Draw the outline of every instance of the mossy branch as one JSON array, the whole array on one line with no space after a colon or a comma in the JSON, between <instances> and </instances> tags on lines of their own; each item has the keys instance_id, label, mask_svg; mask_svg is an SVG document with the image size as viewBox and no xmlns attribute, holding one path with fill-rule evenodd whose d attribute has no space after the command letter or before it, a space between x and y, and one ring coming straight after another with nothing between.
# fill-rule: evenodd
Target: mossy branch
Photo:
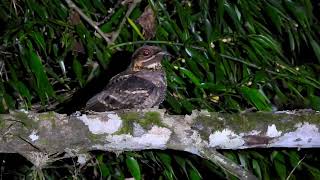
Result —
<instances>
[{"instance_id":1,"label":"mossy branch","mask_svg":"<svg viewBox=\"0 0 320 180\"><path fill-rule=\"evenodd\" d=\"M148 109L144 110L127 110L90 114L74 114L69 116L52 112L43 113L23 112L16 111L0 115L1 120L0 126L1 132L0 153L18 153L26 157L32 162L43 166L48 162L52 162L51 155L67 152L77 152L74 154L82 154L94 150L98 150L118 152L125 151L137 151L149 149L170 149L184 151L199 155L214 162L232 173L241 179L252 179L254 176L220 154L214 149L238 149L258 147L262 148L279 147L290 147L301 148L320 147L320 113L308 110L294 111L286 111L271 113L264 112L237 114L218 113L203 111L195 111L190 115L169 115L158 109ZM38 157L45 157L45 161Z\"/></svg>"}]
</instances>

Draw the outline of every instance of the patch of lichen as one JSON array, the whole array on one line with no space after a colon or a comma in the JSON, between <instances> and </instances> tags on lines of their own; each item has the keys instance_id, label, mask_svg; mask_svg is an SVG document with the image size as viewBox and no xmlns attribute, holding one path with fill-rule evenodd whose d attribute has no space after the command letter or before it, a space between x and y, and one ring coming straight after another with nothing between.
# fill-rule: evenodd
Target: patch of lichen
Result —
<instances>
[{"instance_id":1,"label":"patch of lichen","mask_svg":"<svg viewBox=\"0 0 320 180\"><path fill-rule=\"evenodd\" d=\"M311 112L309 113L304 113L304 114L300 116L299 120L302 122L309 122L310 124L314 124L320 126L320 113L315 112L311 113Z\"/></svg>"},{"instance_id":2,"label":"patch of lichen","mask_svg":"<svg viewBox=\"0 0 320 180\"><path fill-rule=\"evenodd\" d=\"M1 115L0 117L0 129L3 129L5 127L5 123L4 119L1 118Z\"/></svg>"},{"instance_id":3,"label":"patch of lichen","mask_svg":"<svg viewBox=\"0 0 320 180\"><path fill-rule=\"evenodd\" d=\"M274 124L276 127L278 131L286 132L290 131L295 130L296 127L294 126L297 122L290 119L286 119L286 118L290 117L285 114L276 114L268 112L253 112L255 113L235 114L226 114L224 117L227 125L237 133L248 132L255 130L259 130L266 131L266 125L270 125Z\"/></svg>"},{"instance_id":4,"label":"patch of lichen","mask_svg":"<svg viewBox=\"0 0 320 180\"><path fill-rule=\"evenodd\" d=\"M126 113L122 113L118 115L120 116L122 120L133 121L138 121L140 118L140 116L138 112L124 112Z\"/></svg>"},{"instance_id":5,"label":"patch of lichen","mask_svg":"<svg viewBox=\"0 0 320 180\"><path fill-rule=\"evenodd\" d=\"M126 112L124 113L119 114L120 118L121 117L122 122L122 126L121 129L115 134L132 134L133 132L133 123L138 121L140 118L140 117L139 113L135 112Z\"/></svg>"},{"instance_id":6,"label":"patch of lichen","mask_svg":"<svg viewBox=\"0 0 320 180\"><path fill-rule=\"evenodd\" d=\"M198 130L199 133L202 139L207 140L209 140L209 136L212 132L213 131L217 130L224 129L224 125L223 121L219 120L216 114L217 113L212 113L204 115L202 114L201 114L195 119L194 120L194 124L193 122L192 128Z\"/></svg>"},{"instance_id":7,"label":"patch of lichen","mask_svg":"<svg viewBox=\"0 0 320 180\"><path fill-rule=\"evenodd\" d=\"M320 122L320 118L318 118L320 115L316 116L312 116L306 119L306 116L295 116L293 121L293 116L289 116L288 114L276 114L268 112L259 112L240 114L232 114L211 112L205 115L198 115L194 120L193 127L198 127L200 134L202 138L206 138L214 131L218 130L222 130L226 128L229 128L235 131L235 133L249 132L253 130L259 130L266 131L266 125L270 125L274 124L278 131L287 132L295 130L297 128L295 125L300 122L313 122L318 123ZM200 127L199 123L202 124Z\"/></svg>"},{"instance_id":8,"label":"patch of lichen","mask_svg":"<svg viewBox=\"0 0 320 180\"><path fill-rule=\"evenodd\" d=\"M122 128L115 134L132 134L133 132L133 123L137 123L141 125L144 129L148 129L149 128L153 125L156 125L160 127L166 127L161 121L161 116L159 112L147 112L143 114L144 113L132 112L127 112L119 114L119 115L123 121Z\"/></svg>"},{"instance_id":9,"label":"patch of lichen","mask_svg":"<svg viewBox=\"0 0 320 180\"><path fill-rule=\"evenodd\" d=\"M93 142L97 142L102 139L104 138L102 137L106 136L102 134L98 134L88 133L88 136L87 136L90 141Z\"/></svg>"},{"instance_id":10,"label":"patch of lichen","mask_svg":"<svg viewBox=\"0 0 320 180\"><path fill-rule=\"evenodd\" d=\"M201 114L198 116L196 120L203 123L204 127L208 127L212 128L216 130L219 130L224 128L224 122L221 120L219 118L217 113L212 113L205 115L201 115Z\"/></svg>"},{"instance_id":11,"label":"patch of lichen","mask_svg":"<svg viewBox=\"0 0 320 180\"><path fill-rule=\"evenodd\" d=\"M133 132L133 122L129 121L123 121L122 124L122 126L120 130L115 133L116 134L132 134Z\"/></svg>"},{"instance_id":12,"label":"patch of lichen","mask_svg":"<svg viewBox=\"0 0 320 180\"><path fill-rule=\"evenodd\" d=\"M299 122L291 118L293 117L287 114L278 114L267 112L257 112L255 113L249 113L242 115L244 117L249 120L246 121L251 125L250 128L251 129L245 129L242 131L248 131L256 129L261 129L262 127L266 127L266 123L268 125L270 125L274 124L276 127L278 131L287 132L292 131L296 129L295 124L297 124Z\"/></svg>"},{"instance_id":13,"label":"patch of lichen","mask_svg":"<svg viewBox=\"0 0 320 180\"><path fill-rule=\"evenodd\" d=\"M161 116L159 112L147 112L143 115L145 116L139 121L139 124L145 129L147 129L154 125L156 125L160 127L167 127L162 123L161 118Z\"/></svg>"},{"instance_id":14,"label":"patch of lichen","mask_svg":"<svg viewBox=\"0 0 320 180\"><path fill-rule=\"evenodd\" d=\"M224 119L225 123L228 124L229 128L232 128L236 133L249 132L258 128L258 126L259 120L253 120L249 117L247 115L241 114L225 114ZM261 125L263 125L262 123Z\"/></svg>"},{"instance_id":15,"label":"patch of lichen","mask_svg":"<svg viewBox=\"0 0 320 180\"><path fill-rule=\"evenodd\" d=\"M18 111L14 111L16 112L12 113L12 117L13 116L15 120L20 121L25 127L30 128L35 126L36 124L36 122L34 120L30 119L26 113Z\"/></svg>"},{"instance_id":16,"label":"patch of lichen","mask_svg":"<svg viewBox=\"0 0 320 180\"><path fill-rule=\"evenodd\" d=\"M56 126L56 116L54 112L51 111L49 112L39 114L39 119L42 120L48 120L50 121L53 128L57 127Z\"/></svg>"},{"instance_id":17,"label":"patch of lichen","mask_svg":"<svg viewBox=\"0 0 320 180\"><path fill-rule=\"evenodd\" d=\"M46 139L40 139L38 143L42 145L50 145L50 142Z\"/></svg>"}]
</instances>

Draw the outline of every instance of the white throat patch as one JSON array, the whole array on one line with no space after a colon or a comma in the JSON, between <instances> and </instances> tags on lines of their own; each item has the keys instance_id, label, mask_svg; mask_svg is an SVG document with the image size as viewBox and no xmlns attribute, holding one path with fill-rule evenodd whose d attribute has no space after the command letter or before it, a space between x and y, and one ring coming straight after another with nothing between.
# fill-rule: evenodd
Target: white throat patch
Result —
<instances>
[{"instance_id":1,"label":"white throat patch","mask_svg":"<svg viewBox=\"0 0 320 180\"><path fill-rule=\"evenodd\" d=\"M160 62L157 62L150 64L146 66L145 67L149 69L156 69L157 67L161 67L161 63Z\"/></svg>"}]
</instances>

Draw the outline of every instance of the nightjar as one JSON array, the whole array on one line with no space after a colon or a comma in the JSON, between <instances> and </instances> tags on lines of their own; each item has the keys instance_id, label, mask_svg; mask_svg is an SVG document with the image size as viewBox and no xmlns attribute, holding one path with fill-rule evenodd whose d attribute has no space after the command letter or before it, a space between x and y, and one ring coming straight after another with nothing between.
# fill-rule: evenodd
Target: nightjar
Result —
<instances>
[{"instance_id":1,"label":"nightjar","mask_svg":"<svg viewBox=\"0 0 320 180\"><path fill-rule=\"evenodd\" d=\"M161 62L165 55L169 55L167 52L156 46L145 45L139 48L133 53L130 66L124 71L113 77L107 85L104 90L97 94L88 101L85 110L99 111L97 112L121 109L136 109L148 108L159 105L164 100L167 87L165 72L162 67Z\"/></svg>"}]
</instances>

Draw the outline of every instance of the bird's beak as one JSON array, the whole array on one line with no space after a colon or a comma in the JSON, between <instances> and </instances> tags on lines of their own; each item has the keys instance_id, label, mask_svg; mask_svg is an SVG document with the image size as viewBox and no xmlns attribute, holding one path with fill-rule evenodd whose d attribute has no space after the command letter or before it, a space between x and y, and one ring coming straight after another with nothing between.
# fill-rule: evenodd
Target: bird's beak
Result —
<instances>
[{"instance_id":1,"label":"bird's beak","mask_svg":"<svg viewBox=\"0 0 320 180\"><path fill-rule=\"evenodd\" d=\"M172 57L174 56L169 53L170 52L164 51L159 51L161 52L157 53L157 55L167 56Z\"/></svg>"}]
</instances>

